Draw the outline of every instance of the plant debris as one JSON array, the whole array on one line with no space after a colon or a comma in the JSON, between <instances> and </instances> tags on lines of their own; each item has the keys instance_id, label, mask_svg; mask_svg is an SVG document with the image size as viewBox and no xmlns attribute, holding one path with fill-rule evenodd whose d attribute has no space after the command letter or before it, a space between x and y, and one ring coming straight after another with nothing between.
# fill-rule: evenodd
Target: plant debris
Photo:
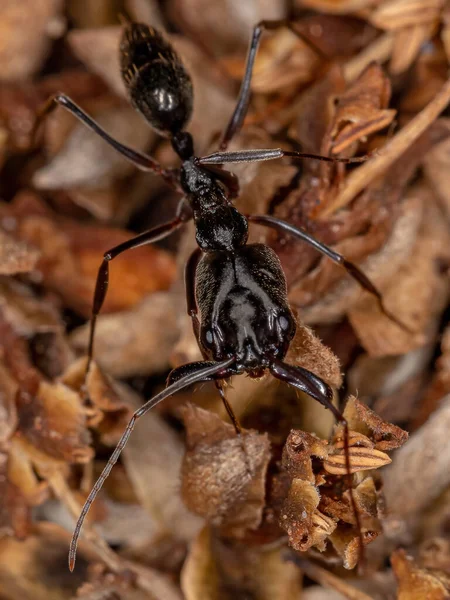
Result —
<instances>
[{"instance_id":1,"label":"plant debris","mask_svg":"<svg viewBox=\"0 0 450 600\"><path fill-rule=\"evenodd\" d=\"M252 2L189 0L46 0L17 2L3 0L0 7L0 593L2 600L146 600L227 600L234 597L262 600L399 598L439 600L450 597L450 470L448 444L450 417L450 120L450 4L443 0L260 0ZM75 574L66 570L69 538L82 505L134 411L163 388L170 369L201 357L186 309L183 268L196 243L191 223L166 240L133 250L111 262L109 288L96 331L94 360L85 379L94 286L103 254L134 235L173 218L181 195L156 176L138 171L60 106L43 120L33 138L39 108L52 93L64 92L121 142L148 153L168 169L180 167L169 141L157 135L129 104L120 73L118 51L123 20L141 20L166 31L194 81L194 108L189 126L197 155L213 152L232 113L244 71L251 28L263 19L292 19L292 25L264 32L255 62L249 115L228 149L279 148L344 158L366 157L360 164L289 160L226 165L240 179L236 207L244 214L274 215L304 229L360 267L381 291L385 308L398 319L392 322L342 268L300 241L251 224L250 243L268 243L280 256L298 326L286 362L311 371L333 388L335 405L343 409L349 432L347 465L344 428L321 404L266 375L259 380L241 376L226 382L223 389L243 428L237 435L213 382L193 386L161 404L139 421L120 459L95 502L83 529Z\"/></svg>"}]
</instances>

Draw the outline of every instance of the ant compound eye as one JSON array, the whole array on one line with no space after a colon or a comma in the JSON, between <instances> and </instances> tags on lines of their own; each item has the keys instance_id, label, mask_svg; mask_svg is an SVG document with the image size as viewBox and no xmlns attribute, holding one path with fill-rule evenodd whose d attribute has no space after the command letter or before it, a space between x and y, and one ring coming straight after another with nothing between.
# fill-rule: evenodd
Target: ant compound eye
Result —
<instances>
[{"instance_id":1,"label":"ant compound eye","mask_svg":"<svg viewBox=\"0 0 450 600\"><path fill-rule=\"evenodd\" d=\"M208 329L203 335L203 340L206 346L212 346L214 340L212 331Z\"/></svg>"},{"instance_id":2,"label":"ant compound eye","mask_svg":"<svg viewBox=\"0 0 450 600\"><path fill-rule=\"evenodd\" d=\"M290 321L284 316L280 316L279 319L279 324L280 326L283 331L287 331L290 329L291 325Z\"/></svg>"}]
</instances>

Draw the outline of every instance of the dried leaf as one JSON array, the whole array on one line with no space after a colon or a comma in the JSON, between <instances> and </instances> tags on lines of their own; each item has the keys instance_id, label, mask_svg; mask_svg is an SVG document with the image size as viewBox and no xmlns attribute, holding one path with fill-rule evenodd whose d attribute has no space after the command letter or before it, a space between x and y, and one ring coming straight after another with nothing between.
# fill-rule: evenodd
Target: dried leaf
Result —
<instances>
[{"instance_id":1,"label":"dried leaf","mask_svg":"<svg viewBox=\"0 0 450 600\"><path fill-rule=\"evenodd\" d=\"M300 479L293 479L288 495L282 509L280 519L280 525L287 533L289 537L289 544L296 550L304 552L313 546L317 545L320 549L324 549L324 540L330 536L336 527L336 521L321 513L317 509L320 498L317 488L312 484Z\"/></svg>"},{"instance_id":2,"label":"dried leaf","mask_svg":"<svg viewBox=\"0 0 450 600\"><path fill-rule=\"evenodd\" d=\"M339 360L330 349L323 344L310 328L300 324L298 324L295 336L291 343L287 357L287 361L306 369L312 372L333 387L338 388L342 385L342 375Z\"/></svg>"},{"instance_id":3,"label":"dried leaf","mask_svg":"<svg viewBox=\"0 0 450 600\"><path fill-rule=\"evenodd\" d=\"M408 438L408 433L396 426L386 422L356 398L350 395L343 414L346 419L350 430L358 432L370 438L375 444L375 449L383 451L388 451L399 447L405 443ZM336 437L343 438L338 427Z\"/></svg>"},{"instance_id":4,"label":"dried leaf","mask_svg":"<svg viewBox=\"0 0 450 600\"><path fill-rule=\"evenodd\" d=\"M256 529L261 521L265 495L265 479L270 455L268 435L260 435L252 431L243 433L241 437L237 437L234 428L215 415L192 405L182 408L187 432L187 449L182 468L182 496L189 509L202 516L210 523L231 535L239 537L248 529Z\"/></svg>"},{"instance_id":5,"label":"dried leaf","mask_svg":"<svg viewBox=\"0 0 450 600\"><path fill-rule=\"evenodd\" d=\"M1 80L16 80L25 79L39 70L47 54L50 44L50 38L57 37L63 33L65 26L62 16L62 10L63 4L62 0L40 0L39 2L26 0L19 5L13 0L4 0L0 8L0 18L1 28L0 33L2 44L0 51Z\"/></svg>"},{"instance_id":6,"label":"dried leaf","mask_svg":"<svg viewBox=\"0 0 450 600\"><path fill-rule=\"evenodd\" d=\"M429 342L434 335L438 317L445 305L449 289L447 278L442 276L439 270L439 264L450 259L448 249L449 237L447 228L439 211L433 203L433 198L429 194L423 222L410 258L398 271L395 278L387 289L383 290L383 301L410 331L403 330L381 313L372 300L365 299L349 312L349 319L367 351L373 356L394 355L406 353Z\"/></svg>"},{"instance_id":7,"label":"dried leaf","mask_svg":"<svg viewBox=\"0 0 450 600\"><path fill-rule=\"evenodd\" d=\"M450 589L450 578L443 579L424 569L419 568L412 558L408 556L404 550L398 550L391 556L391 561L394 572L398 581L398 600L421 600L425 598L428 600L444 600L449 597Z\"/></svg>"},{"instance_id":8,"label":"dried leaf","mask_svg":"<svg viewBox=\"0 0 450 600\"><path fill-rule=\"evenodd\" d=\"M39 256L39 252L25 243L18 241L4 231L0 229L0 275L12 275L31 271L34 267Z\"/></svg>"},{"instance_id":9,"label":"dried leaf","mask_svg":"<svg viewBox=\"0 0 450 600\"><path fill-rule=\"evenodd\" d=\"M186 600L226 600L234 598L251 598L255 600L293 600L301 595L301 576L296 566L291 562L285 560L283 549L277 548L261 548L223 542L217 538L211 529L205 527L191 546L189 555L184 565L181 576L181 584Z\"/></svg>"},{"instance_id":10,"label":"dried leaf","mask_svg":"<svg viewBox=\"0 0 450 600\"><path fill-rule=\"evenodd\" d=\"M332 152L336 155L348 148L351 144L387 127L394 119L396 111L386 108L389 103L391 93L389 81L378 64L371 64L348 89L336 98L336 110L331 127L330 136L332 140Z\"/></svg>"},{"instance_id":11,"label":"dried leaf","mask_svg":"<svg viewBox=\"0 0 450 600\"><path fill-rule=\"evenodd\" d=\"M370 17L371 22L377 27L387 30L408 27L415 25L421 25L428 22L437 20L439 17L439 13L444 4L444 0L392 0L389 2L385 2L373 11Z\"/></svg>"},{"instance_id":12,"label":"dried leaf","mask_svg":"<svg viewBox=\"0 0 450 600\"><path fill-rule=\"evenodd\" d=\"M15 217L17 221L17 236L40 249L41 255L36 267L43 280L43 284L61 295L67 305L85 315L90 316L92 308L92 299L99 266L104 252L118 244L130 238L130 234L121 229L98 226L87 226L74 220L58 218L42 205L41 201L32 194L25 193L17 197L12 207L1 206L0 211ZM145 246L117 258L111 268L110 286L103 310L116 310L125 308L133 305L147 294L169 286L175 273L174 260L168 252L152 246ZM71 277L67 278L67 272L71 272Z\"/></svg>"},{"instance_id":13,"label":"dried leaf","mask_svg":"<svg viewBox=\"0 0 450 600\"><path fill-rule=\"evenodd\" d=\"M95 356L97 361L107 372L116 377L127 377L162 372L169 364L174 344L178 338L176 301L173 294L169 292L159 292L153 294L135 307L129 311L116 313L112 315L101 315L97 321L95 343ZM71 336L71 341L76 349L86 353L88 344L89 326L86 325L75 330ZM192 335L192 326L189 321L189 331Z\"/></svg>"},{"instance_id":14,"label":"dried leaf","mask_svg":"<svg viewBox=\"0 0 450 600\"><path fill-rule=\"evenodd\" d=\"M374 448L363 448L357 447L350 447L348 452L350 464L350 473L355 473L359 471L369 470L379 468L392 462L388 455ZM347 472L346 459L344 450L337 452L330 452L327 459L323 462L325 470L331 474L345 476Z\"/></svg>"}]
</instances>

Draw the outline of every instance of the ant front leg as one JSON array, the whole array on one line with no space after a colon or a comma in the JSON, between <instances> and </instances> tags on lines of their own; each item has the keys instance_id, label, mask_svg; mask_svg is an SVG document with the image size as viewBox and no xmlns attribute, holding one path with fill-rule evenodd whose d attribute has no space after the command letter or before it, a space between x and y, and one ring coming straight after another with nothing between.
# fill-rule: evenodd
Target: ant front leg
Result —
<instances>
[{"instance_id":1,"label":"ant front leg","mask_svg":"<svg viewBox=\"0 0 450 600\"><path fill-rule=\"evenodd\" d=\"M93 357L93 349L96 321L105 300L109 282L109 262L124 252L138 247L156 242L169 236L189 220L190 215L184 214L181 209L178 216L173 220L143 233L111 249L104 253L103 260L99 268L95 288L88 349L88 361L86 369L86 374L88 373Z\"/></svg>"},{"instance_id":2,"label":"ant front leg","mask_svg":"<svg viewBox=\"0 0 450 600\"><path fill-rule=\"evenodd\" d=\"M352 510L354 514L357 528L360 548L360 557L364 562L364 544L360 517L353 491L353 480L351 472L351 467L349 449L349 433L348 424L344 416L333 403L333 392L330 386L320 378L304 368L293 366L275 358L270 366L270 371L274 377L309 395L332 412L337 422L342 423L344 434L343 438L348 485Z\"/></svg>"},{"instance_id":3,"label":"ant front leg","mask_svg":"<svg viewBox=\"0 0 450 600\"><path fill-rule=\"evenodd\" d=\"M357 281L360 286L375 297L381 310L390 320L394 322L403 329L410 332L409 328L392 314L384 305L381 293L367 276L353 263L349 261L343 256L317 240L304 230L272 216L248 216L250 222L269 227L280 233L290 234L300 240L304 241L337 264L343 267L352 278Z\"/></svg>"},{"instance_id":4,"label":"ant front leg","mask_svg":"<svg viewBox=\"0 0 450 600\"><path fill-rule=\"evenodd\" d=\"M245 71L238 97L235 109L227 126L223 135L219 148L222 151L226 149L235 134L239 132L242 126L249 107L251 91L251 82L256 55L259 47L262 34L265 30L275 30L283 27L287 27L298 37L311 46L311 42L307 39L298 31L293 26L292 22L287 19L281 20L265 20L261 21L254 27L247 56ZM318 48L313 47L314 51L323 56L323 54Z\"/></svg>"},{"instance_id":5,"label":"ant front leg","mask_svg":"<svg viewBox=\"0 0 450 600\"><path fill-rule=\"evenodd\" d=\"M83 123L92 131L99 136L125 158L132 163L138 168L145 171L149 171L161 176L174 190L180 191L173 171L162 168L159 163L149 156L134 149L132 149L122 144L113 138L98 125L95 120L86 113L74 102L69 97L62 93L58 93L48 99L38 111L31 135L33 141L44 118L54 110L58 105L67 110Z\"/></svg>"}]
</instances>

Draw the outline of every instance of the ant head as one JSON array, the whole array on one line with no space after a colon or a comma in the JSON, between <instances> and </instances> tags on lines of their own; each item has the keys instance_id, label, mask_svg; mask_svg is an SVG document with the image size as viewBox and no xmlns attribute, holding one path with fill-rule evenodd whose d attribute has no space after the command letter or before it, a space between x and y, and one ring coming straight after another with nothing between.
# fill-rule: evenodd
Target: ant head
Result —
<instances>
[{"instance_id":1,"label":"ant head","mask_svg":"<svg viewBox=\"0 0 450 600\"><path fill-rule=\"evenodd\" d=\"M163 135L168 136L173 135L182 130L191 116L193 100L193 93L192 82L179 57L171 46L158 31L143 24L132 23L124 31L120 47L122 76L127 87L132 104L137 108L154 128Z\"/></svg>"},{"instance_id":2,"label":"ant head","mask_svg":"<svg viewBox=\"0 0 450 600\"><path fill-rule=\"evenodd\" d=\"M225 252L207 253L197 268L197 279L196 283L197 299L201 312L201 327L200 336L201 344L208 355L216 361L220 361L235 356L237 371L246 371L251 374L258 373L271 365L274 359L284 359L295 331L295 321L287 302L284 277L278 259L271 249L259 244L242 247L232 254Z\"/></svg>"}]
</instances>

